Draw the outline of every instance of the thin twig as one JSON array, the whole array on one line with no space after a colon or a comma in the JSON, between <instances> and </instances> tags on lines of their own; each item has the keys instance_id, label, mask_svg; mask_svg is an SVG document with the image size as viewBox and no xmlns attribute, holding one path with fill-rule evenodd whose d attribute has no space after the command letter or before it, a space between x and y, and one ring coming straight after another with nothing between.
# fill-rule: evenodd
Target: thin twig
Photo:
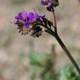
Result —
<instances>
[{"instance_id":1,"label":"thin twig","mask_svg":"<svg viewBox=\"0 0 80 80\"><path fill-rule=\"evenodd\" d=\"M51 32L47 30L46 32L53 36L53 38L54 36L62 48L65 52L68 57L76 69L79 74L80 74L80 69L78 65L74 59L69 51L61 39L58 34L55 34L55 36L53 31L53 34L51 30Z\"/></svg>"},{"instance_id":2,"label":"thin twig","mask_svg":"<svg viewBox=\"0 0 80 80\"><path fill-rule=\"evenodd\" d=\"M55 37L58 42L62 48L63 49L70 60L75 67L78 73L80 74L80 69L78 65L74 59L69 51L61 39L58 34L55 36Z\"/></svg>"},{"instance_id":3,"label":"thin twig","mask_svg":"<svg viewBox=\"0 0 80 80\"><path fill-rule=\"evenodd\" d=\"M53 21L54 19L53 23L56 34L57 32L57 25L55 12L54 7L52 11L53 15Z\"/></svg>"},{"instance_id":4,"label":"thin twig","mask_svg":"<svg viewBox=\"0 0 80 80\"><path fill-rule=\"evenodd\" d=\"M54 23L53 23L55 26L55 33L54 31L50 29L49 31L49 29L45 31L55 37L58 42L62 48L65 52L68 57L76 69L79 74L80 74L80 69L78 65L74 59L69 51L59 36L57 30L57 26L55 13L54 9L53 8L53 13Z\"/></svg>"}]
</instances>

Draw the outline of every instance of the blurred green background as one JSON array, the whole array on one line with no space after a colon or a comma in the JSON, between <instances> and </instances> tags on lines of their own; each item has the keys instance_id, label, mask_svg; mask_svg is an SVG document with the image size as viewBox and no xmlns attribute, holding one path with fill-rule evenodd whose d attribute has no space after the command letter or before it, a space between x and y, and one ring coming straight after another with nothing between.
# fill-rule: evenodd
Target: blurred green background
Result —
<instances>
[{"instance_id":1,"label":"blurred green background","mask_svg":"<svg viewBox=\"0 0 80 80\"><path fill-rule=\"evenodd\" d=\"M52 74L57 76L59 72L61 77L57 80L77 80L75 79L70 79L72 78L66 79L68 78L62 78L62 76L65 76L71 73L67 73L65 72L69 72L71 70L66 70L66 66L64 70L65 71L61 71L61 67L62 68L65 66L71 65L70 61L69 60L62 49L61 48L54 38L46 33L42 33L44 34L39 38L31 38L33 37L26 35L27 36L23 36L17 32L17 30L14 24L13 23L14 16L19 12L25 10L32 10L32 9L36 10L41 13L45 13L50 20L53 20L52 15L52 14L45 9L45 8L40 5L40 0L0 0L0 80L36 80L56 80L56 77L54 79L50 76L48 76L52 73L50 71L46 72L48 74L44 74L44 76L40 79L40 74L46 70L49 64L50 66L50 70L53 63L53 69L54 69ZM65 43L69 50L72 54L75 60L79 63L80 57L80 1L78 0L60 0L60 6L55 9L56 11L57 22L59 35L60 35L64 43ZM72 69L73 73L75 72ZM46 76L48 77L45 77Z\"/></svg>"}]
</instances>

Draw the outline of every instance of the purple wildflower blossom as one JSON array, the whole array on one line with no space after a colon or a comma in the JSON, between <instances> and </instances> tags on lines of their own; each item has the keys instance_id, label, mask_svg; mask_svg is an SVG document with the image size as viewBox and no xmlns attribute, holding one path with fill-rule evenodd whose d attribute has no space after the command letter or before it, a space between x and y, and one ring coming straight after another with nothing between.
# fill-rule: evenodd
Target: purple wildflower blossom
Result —
<instances>
[{"instance_id":1,"label":"purple wildflower blossom","mask_svg":"<svg viewBox=\"0 0 80 80\"><path fill-rule=\"evenodd\" d=\"M44 6L50 6L52 4L52 0L41 0L41 4Z\"/></svg>"},{"instance_id":2,"label":"purple wildflower blossom","mask_svg":"<svg viewBox=\"0 0 80 80\"><path fill-rule=\"evenodd\" d=\"M45 15L39 14L37 12L34 11L23 11L17 14L17 15L15 16L15 23L17 25L17 28L18 28L19 32L22 32L22 34L24 34L24 31L27 31L28 32L31 31L33 27L33 24L37 23L36 23L41 21L42 23L43 19L45 17ZM30 25L32 25L30 26ZM34 28L34 29L36 29ZM33 31L34 32L34 30ZM32 26L32 27L31 26Z\"/></svg>"},{"instance_id":3,"label":"purple wildflower blossom","mask_svg":"<svg viewBox=\"0 0 80 80\"><path fill-rule=\"evenodd\" d=\"M47 8L54 7L55 7L59 5L59 4L58 0L41 0L41 4L44 6L49 7Z\"/></svg>"},{"instance_id":4,"label":"purple wildflower blossom","mask_svg":"<svg viewBox=\"0 0 80 80\"><path fill-rule=\"evenodd\" d=\"M32 12L23 11L19 13L17 14L19 15L15 16L15 21L16 19L15 24L18 22L22 22L23 26L27 28L29 27L29 25L36 21L37 17L38 19L38 14L36 12L32 11Z\"/></svg>"},{"instance_id":5,"label":"purple wildflower blossom","mask_svg":"<svg viewBox=\"0 0 80 80\"><path fill-rule=\"evenodd\" d=\"M18 21L19 22L21 23L22 21L23 26L27 28L38 19L40 18L40 20L43 16L44 18L44 15L40 15L34 11L26 12L28 11L23 11L19 13L17 14L19 15L15 16L15 23L16 25Z\"/></svg>"}]
</instances>

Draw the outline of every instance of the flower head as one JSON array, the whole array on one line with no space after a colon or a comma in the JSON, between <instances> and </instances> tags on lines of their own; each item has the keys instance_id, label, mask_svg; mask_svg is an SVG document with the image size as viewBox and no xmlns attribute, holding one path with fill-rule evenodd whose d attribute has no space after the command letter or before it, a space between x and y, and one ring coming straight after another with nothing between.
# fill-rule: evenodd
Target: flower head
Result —
<instances>
[{"instance_id":1,"label":"flower head","mask_svg":"<svg viewBox=\"0 0 80 80\"><path fill-rule=\"evenodd\" d=\"M41 4L44 6L50 6L52 4L52 0L41 0Z\"/></svg>"},{"instance_id":2,"label":"flower head","mask_svg":"<svg viewBox=\"0 0 80 80\"><path fill-rule=\"evenodd\" d=\"M15 16L15 23L17 25L17 28L18 28L19 32L21 32L23 35L25 32L28 33L28 32L32 31L33 34L36 31L39 32L38 35L39 35L40 32L41 32L41 30L43 29L39 28L39 26L37 28L36 25L35 26L33 25L38 22L39 23L39 22L42 22L43 18L46 16L37 13L37 12L34 11L23 11L18 13L19 13ZM37 36L37 33L36 36ZM33 26L34 26L34 27ZM36 27L36 28L35 27ZM39 31L40 31L40 32Z\"/></svg>"},{"instance_id":3,"label":"flower head","mask_svg":"<svg viewBox=\"0 0 80 80\"><path fill-rule=\"evenodd\" d=\"M18 13L16 17L15 15L15 21L16 19L15 23L16 25L18 21L19 22L22 23L24 27L28 28L32 23L36 21L36 19L40 16L34 11L29 11L31 12L23 11L19 13Z\"/></svg>"},{"instance_id":4,"label":"flower head","mask_svg":"<svg viewBox=\"0 0 80 80\"><path fill-rule=\"evenodd\" d=\"M54 6L55 7L59 5L59 4L58 0L41 0L41 3L44 7L45 5L50 12Z\"/></svg>"}]
</instances>

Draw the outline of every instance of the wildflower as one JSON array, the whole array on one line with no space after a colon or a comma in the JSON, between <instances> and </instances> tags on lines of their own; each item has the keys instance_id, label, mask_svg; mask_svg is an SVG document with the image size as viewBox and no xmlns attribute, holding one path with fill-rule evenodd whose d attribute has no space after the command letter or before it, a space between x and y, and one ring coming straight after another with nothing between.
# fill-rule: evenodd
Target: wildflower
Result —
<instances>
[{"instance_id":1,"label":"wildflower","mask_svg":"<svg viewBox=\"0 0 80 80\"><path fill-rule=\"evenodd\" d=\"M58 0L41 0L41 4L46 7L49 11L52 11L54 7L58 6L59 4Z\"/></svg>"},{"instance_id":2,"label":"wildflower","mask_svg":"<svg viewBox=\"0 0 80 80\"><path fill-rule=\"evenodd\" d=\"M38 19L38 14L35 12L34 11L30 12L23 11L21 12L17 14L19 15L15 16L16 21L15 24L17 24L17 22L21 24L23 24L24 27L29 28L30 24L31 24L36 21L37 17Z\"/></svg>"},{"instance_id":3,"label":"wildflower","mask_svg":"<svg viewBox=\"0 0 80 80\"><path fill-rule=\"evenodd\" d=\"M43 18L46 16L36 13L35 11L23 11L19 13L18 13L16 17L15 15L15 23L17 26L17 28L19 31L20 32L23 34L28 34L26 33L32 32L31 36L32 35L33 36L34 35L38 37L39 37L39 34L40 36L42 32L42 28L40 26L34 25L37 23L42 23L43 22Z\"/></svg>"},{"instance_id":4,"label":"wildflower","mask_svg":"<svg viewBox=\"0 0 80 80\"><path fill-rule=\"evenodd\" d=\"M52 3L52 1L50 0L41 0L41 4L44 6L50 6Z\"/></svg>"}]
</instances>

